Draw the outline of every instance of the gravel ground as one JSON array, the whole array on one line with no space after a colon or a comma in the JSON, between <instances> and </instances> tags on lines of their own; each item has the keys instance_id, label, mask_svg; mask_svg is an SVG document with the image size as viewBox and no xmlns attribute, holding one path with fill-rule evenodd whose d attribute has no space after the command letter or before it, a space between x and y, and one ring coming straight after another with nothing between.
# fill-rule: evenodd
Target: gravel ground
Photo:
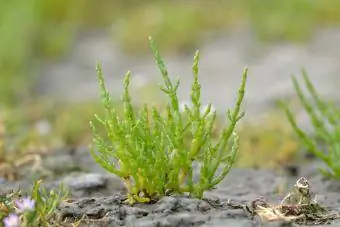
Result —
<instances>
[{"instance_id":1,"label":"gravel ground","mask_svg":"<svg viewBox=\"0 0 340 227\"><path fill-rule=\"evenodd\" d=\"M310 182L313 192L317 194L319 203L333 212L340 212L340 182L323 179L316 170L320 163L313 161L307 165L296 167L295 171L277 172L269 170L251 169L233 169L227 177L216 189L206 192L202 201L184 196L171 196L165 197L153 204L138 204L131 206L123 203L125 192L123 185L118 178L107 173L95 163L87 149L77 149L73 151L60 150L43 158L44 169L54 173L54 177L45 178L44 183L47 188L57 188L60 183L67 185L70 191L70 200L61 204L58 211L58 216L63 219L69 219L87 217L86 221L80 226L160 226L164 227L183 226L233 226L237 227L256 226L298 226L281 221L271 222L261 222L257 216L252 217L250 213L241 206L245 205L250 206L255 199L262 197L270 204L278 204L291 189L296 180L303 175ZM28 190L31 184L26 168L19 168L25 178L16 182L2 182L1 191L19 187L24 191ZM331 226L340 226L340 221L333 221Z\"/></svg>"}]
</instances>

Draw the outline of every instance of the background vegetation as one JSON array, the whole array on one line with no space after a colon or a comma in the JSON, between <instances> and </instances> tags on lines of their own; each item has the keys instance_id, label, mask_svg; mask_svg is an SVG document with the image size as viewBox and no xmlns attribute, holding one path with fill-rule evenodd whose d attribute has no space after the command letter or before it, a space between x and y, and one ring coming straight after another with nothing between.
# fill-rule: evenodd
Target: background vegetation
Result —
<instances>
[{"instance_id":1,"label":"background vegetation","mask_svg":"<svg viewBox=\"0 0 340 227\"><path fill-rule=\"evenodd\" d=\"M263 41L272 41L285 40L300 42L306 41L317 28L340 24L340 1L336 0L313 1L307 0L273 0L269 1L257 0L223 0L217 1L191 0L185 1L175 0L171 1L143 0L48 0L16 0L6 1L2 0L0 4L0 107L1 120L0 124L6 133L13 131L15 135L24 135L25 139L19 141L33 140L25 137L36 138L35 127L43 119L47 119L53 132L50 136L57 134L65 144L79 144L79 138L87 138L80 135L80 131L88 133L87 123L93 112L99 112L92 104L69 105L71 106L48 104L37 99L35 83L38 76L38 69L42 61L51 60L64 56L71 47L80 31L95 29L100 29L110 32L113 42L118 43L122 50L132 53L142 53L149 51L146 38L150 34L155 38L162 52L177 52L189 50L198 46L208 36L217 32L227 32L233 28L249 27L253 30L256 37ZM296 146L292 144L288 149L289 153ZM6 147L0 152L4 153ZM273 136L270 132L266 135Z\"/></svg>"},{"instance_id":2,"label":"background vegetation","mask_svg":"<svg viewBox=\"0 0 340 227\"><path fill-rule=\"evenodd\" d=\"M1 103L11 104L24 101L34 91L34 78L36 77L38 64L40 59L60 57L70 48L78 32L85 29L102 28L111 32L113 42L118 42L125 51L140 52L148 51L148 47L145 43L146 37L151 34L158 42L162 51L176 51L189 49L198 45L208 31L222 31L241 26L249 26L253 28L258 38L268 41L277 40L285 40L302 41L307 39L315 29L321 26L336 24L340 23L340 2L336 0L317 1L299 0L274 0L270 1L256 0L185 1L127 0L76 0L72 1L62 0L25 0L27 1L14 0L10 1L0 1L0 50L0 91Z\"/></svg>"}]
</instances>

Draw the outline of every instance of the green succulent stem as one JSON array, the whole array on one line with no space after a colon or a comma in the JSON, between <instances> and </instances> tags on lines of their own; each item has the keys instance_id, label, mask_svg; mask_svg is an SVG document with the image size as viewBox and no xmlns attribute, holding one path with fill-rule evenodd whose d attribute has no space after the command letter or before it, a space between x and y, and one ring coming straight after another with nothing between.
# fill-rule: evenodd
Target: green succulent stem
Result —
<instances>
[{"instance_id":1,"label":"green succulent stem","mask_svg":"<svg viewBox=\"0 0 340 227\"><path fill-rule=\"evenodd\" d=\"M333 103L323 100L317 92L314 86L310 80L305 70L302 70L302 76L304 83L311 98L309 100L297 80L296 76L292 76L293 84L298 97L302 105L309 117L314 130L314 134L310 135L299 127L294 117L293 112L289 109L288 105L282 102L281 105L286 114L289 122L304 146L312 153L326 164L327 168L320 169L321 173L328 177L340 179L340 143L339 145L340 137L340 110Z\"/></svg>"}]
</instances>

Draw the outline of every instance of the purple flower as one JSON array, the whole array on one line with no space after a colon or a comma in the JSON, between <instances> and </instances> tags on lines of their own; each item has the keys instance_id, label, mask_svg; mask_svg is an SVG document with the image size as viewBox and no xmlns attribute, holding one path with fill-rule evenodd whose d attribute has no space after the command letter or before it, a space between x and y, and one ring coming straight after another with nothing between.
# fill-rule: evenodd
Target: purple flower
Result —
<instances>
[{"instance_id":1,"label":"purple flower","mask_svg":"<svg viewBox=\"0 0 340 227\"><path fill-rule=\"evenodd\" d=\"M18 227L20 226L20 222L19 217L15 214L9 214L8 216L3 219L3 220L5 227Z\"/></svg>"},{"instance_id":2,"label":"purple flower","mask_svg":"<svg viewBox=\"0 0 340 227\"><path fill-rule=\"evenodd\" d=\"M29 210L33 210L35 206L35 201L30 199L31 198L26 197L16 201L16 206L19 212L23 212Z\"/></svg>"}]
</instances>

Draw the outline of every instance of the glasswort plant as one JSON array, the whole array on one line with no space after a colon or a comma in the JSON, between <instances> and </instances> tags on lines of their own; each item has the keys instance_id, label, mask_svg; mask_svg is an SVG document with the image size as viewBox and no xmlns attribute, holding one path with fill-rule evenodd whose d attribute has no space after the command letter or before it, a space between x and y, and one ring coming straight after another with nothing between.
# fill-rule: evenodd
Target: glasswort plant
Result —
<instances>
[{"instance_id":1,"label":"glasswort plant","mask_svg":"<svg viewBox=\"0 0 340 227\"><path fill-rule=\"evenodd\" d=\"M308 114L314 129L314 135L310 136L300 128L299 128L291 110L286 105L282 105L290 123L296 133L308 150L323 161L327 165L328 169L319 169L326 176L331 177L336 179L340 179L340 111L333 103L322 100L308 77L306 71L302 70L302 74L306 87L312 98L310 102L303 92L295 76L293 76L293 83L299 99ZM324 151L320 148L319 144L325 145L326 151Z\"/></svg>"},{"instance_id":2,"label":"glasswort plant","mask_svg":"<svg viewBox=\"0 0 340 227\"><path fill-rule=\"evenodd\" d=\"M105 119L95 115L94 120L89 123L92 130L94 147L91 148L92 155L97 163L110 172L120 177L124 183L128 193L128 199L129 203L142 202L150 202L156 200L165 195L176 193L180 194L185 193L198 198L202 198L204 191L211 189L221 182L228 173L235 162L239 147L239 138L235 132L236 123L245 115L240 109L244 97L247 74L247 69L244 70L241 85L239 89L235 108L228 111L229 125L223 128L219 138L214 143L212 136L214 123L216 119L216 111L212 111L212 105L208 106L202 114L201 101L201 87L198 78L199 51L195 52L193 68L193 82L191 92L191 105L185 105L185 112L181 111L180 104L177 95L177 90L181 81L172 82L168 76L168 72L152 38L149 37L150 46L154 54L155 60L165 83L160 89L168 96L168 102L166 106L165 116L155 107L149 108L145 103L143 108L138 111L132 106L129 92L130 72L127 73L124 79L124 92L122 97L123 111L123 116L119 116L112 104L110 96L105 86L101 65L97 63L96 69L101 93L102 102L106 111ZM200 175L197 181L193 179L193 163L199 163L200 169ZM106 129L107 135L101 136L95 123L98 123ZM185 140L185 136L190 133L190 147Z\"/></svg>"}]
</instances>

